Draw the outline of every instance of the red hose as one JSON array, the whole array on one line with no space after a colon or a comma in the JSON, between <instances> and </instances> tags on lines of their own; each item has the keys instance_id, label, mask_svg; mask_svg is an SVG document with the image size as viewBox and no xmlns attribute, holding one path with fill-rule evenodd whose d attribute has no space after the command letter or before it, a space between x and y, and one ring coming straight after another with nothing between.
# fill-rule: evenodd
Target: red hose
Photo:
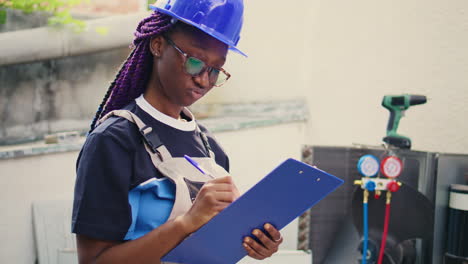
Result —
<instances>
[{"instance_id":1,"label":"red hose","mask_svg":"<svg viewBox=\"0 0 468 264\"><path fill-rule=\"evenodd\" d=\"M384 227L382 235L382 237L379 254L378 260L378 264L382 264L386 242L387 238L389 221L390 213L390 201L387 197L387 201L385 211Z\"/></svg>"}]
</instances>

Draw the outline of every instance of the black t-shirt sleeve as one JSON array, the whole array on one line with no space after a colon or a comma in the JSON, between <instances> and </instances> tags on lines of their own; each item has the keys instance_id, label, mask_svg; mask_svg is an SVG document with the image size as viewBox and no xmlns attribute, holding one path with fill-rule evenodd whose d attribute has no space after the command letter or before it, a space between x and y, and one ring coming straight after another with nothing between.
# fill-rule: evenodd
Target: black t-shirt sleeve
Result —
<instances>
[{"instance_id":1,"label":"black t-shirt sleeve","mask_svg":"<svg viewBox=\"0 0 468 264\"><path fill-rule=\"evenodd\" d=\"M117 241L121 241L125 236L131 223L131 210L128 201L128 195L131 178L132 169L132 154L112 134L103 132L89 135L81 151L77 164L77 176L75 187L72 222L72 232L85 235L97 239Z\"/></svg>"}]
</instances>

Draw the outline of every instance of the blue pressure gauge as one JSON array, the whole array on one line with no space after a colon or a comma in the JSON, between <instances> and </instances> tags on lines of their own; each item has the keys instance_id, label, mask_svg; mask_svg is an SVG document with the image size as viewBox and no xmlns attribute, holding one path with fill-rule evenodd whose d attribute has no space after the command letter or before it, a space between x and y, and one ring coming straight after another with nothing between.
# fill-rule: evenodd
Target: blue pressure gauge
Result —
<instances>
[{"instance_id":1,"label":"blue pressure gauge","mask_svg":"<svg viewBox=\"0 0 468 264\"><path fill-rule=\"evenodd\" d=\"M376 176L379 171L380 167L379 161L375 156L368 154L363 156L359 159L357 166L359 173L366 177L372 177Z\"/></svg>"}]
</instances>

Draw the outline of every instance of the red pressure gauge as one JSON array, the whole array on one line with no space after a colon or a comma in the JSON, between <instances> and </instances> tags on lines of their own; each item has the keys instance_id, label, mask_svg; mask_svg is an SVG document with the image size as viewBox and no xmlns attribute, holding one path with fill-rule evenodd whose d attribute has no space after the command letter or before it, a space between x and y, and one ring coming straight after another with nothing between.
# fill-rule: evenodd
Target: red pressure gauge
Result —
<instances>
[{"instance_id":1,"label":"red pressure gauge","mask_svg":"<svg viewBox=\"0 0 468 264\"><path fill-rule=\"evenodd\" d=\"M381 164L381 170L382 174L389 178L394 178L398 177L402 173L403 167L403 163L398 157L394 156L389 156L384 159L383 160Z\"/></svg>"}]
</instances>

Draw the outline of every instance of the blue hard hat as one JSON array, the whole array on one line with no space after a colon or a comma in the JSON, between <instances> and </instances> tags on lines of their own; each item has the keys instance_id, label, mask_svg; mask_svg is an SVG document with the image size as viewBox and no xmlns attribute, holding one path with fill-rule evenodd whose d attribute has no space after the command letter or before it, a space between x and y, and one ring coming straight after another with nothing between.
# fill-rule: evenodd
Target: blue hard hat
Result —
<instances>
[{"instance_id":1,"label":"blue hard hat","mask_svg":"<svg viewBox=\"0 0 468 264\"><path fill-rule=\"evenodd\" d=\"M228 45L230 49L245 56L248 56L236 47L240 37L240 33L243 22L243 0L157 0L154 4L150 5L150 9L163 13L195 27L210 35Z\"/></svg>"}]
</instances>

